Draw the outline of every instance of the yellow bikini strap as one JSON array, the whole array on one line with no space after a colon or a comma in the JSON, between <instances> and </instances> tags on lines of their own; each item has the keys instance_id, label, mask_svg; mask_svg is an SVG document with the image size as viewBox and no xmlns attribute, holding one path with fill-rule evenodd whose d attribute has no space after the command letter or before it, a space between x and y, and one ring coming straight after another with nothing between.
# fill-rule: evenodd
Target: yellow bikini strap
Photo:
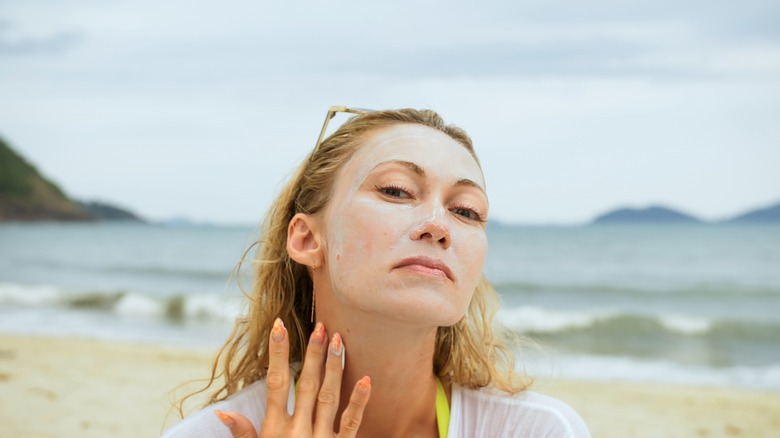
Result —
<instances>
[{"instance_id":1,"label":"yellow bikini strap","mask_svg":"<svg viewBox=\"0 0 780 438\"><path fill-rule=\"evenodd\" d=\"M440 379L437 375L436 415L439 434L439 438L447 438L448 434L448 429L450 417L450 410L446 394Z\"/></svg>"}]
</instances>

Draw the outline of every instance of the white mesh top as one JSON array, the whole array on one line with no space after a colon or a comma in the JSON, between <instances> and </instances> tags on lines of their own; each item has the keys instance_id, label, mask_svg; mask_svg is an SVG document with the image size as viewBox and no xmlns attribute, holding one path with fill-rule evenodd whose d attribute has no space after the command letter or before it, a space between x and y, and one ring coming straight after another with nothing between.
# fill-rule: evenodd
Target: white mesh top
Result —
<instances>
[{"instance_id":1,"label":"white mesh top","mask_svg":"<svg viewBox=\"0 0 780 438\"><path fill-rule=\"evenodd\" d=\"M453 384L448 438L472 438L547 437L588 438L590 434L582 418L568 405L552 397L529 391L512 396L507 394L486 389L472 390ZM214 416L214 409L239 412L248 417L258 431L265 409L266 397L264 380L260 380L234 394L230 398L195 412L172 427L163 434L163 438L208 438L218 437L231 438L231 432ZM294 404L294 392L291 385L287 411L292 412Z\"/></svg>"}]
</instances>

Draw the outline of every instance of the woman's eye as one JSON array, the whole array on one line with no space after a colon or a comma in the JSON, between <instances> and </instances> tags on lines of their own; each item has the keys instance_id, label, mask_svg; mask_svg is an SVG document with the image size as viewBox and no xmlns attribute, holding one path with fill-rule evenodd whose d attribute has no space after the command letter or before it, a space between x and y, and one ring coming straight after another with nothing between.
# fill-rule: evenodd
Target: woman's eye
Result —
<instances>
[{"instance_id":1,"label":"woman's eye","mask_svg":"<svg viewBox=\"0 0 780 438\"><path fill-rule=\"evenodd\" d=\"M402 190L395 188L387 188L383 189L384 194L394 197L401 197L403 194Z\"/></svg>"},{"instance_id":2,"label":"woman's eye","mask_svg":"<svg viewBox=\"0 0 780 438\"><path fill-rule=\"evenodd\" d=\"M384 195L395 198L411 198L410 194L404 189L399 187L391 186L384 187L377 187L378 190Z\"/></svg>"},{"instance_id":3,"label":"woman's eye","mask_svg":"<svg viewBox=\"0 0 780 438\"><path fill-rule=\"evenodd\" d=\"M481 221L481 216L473 210L468 208L459 207L452 210L455 214L463 216L468 219L473 220Z\"/></svg>"}]
</instances>

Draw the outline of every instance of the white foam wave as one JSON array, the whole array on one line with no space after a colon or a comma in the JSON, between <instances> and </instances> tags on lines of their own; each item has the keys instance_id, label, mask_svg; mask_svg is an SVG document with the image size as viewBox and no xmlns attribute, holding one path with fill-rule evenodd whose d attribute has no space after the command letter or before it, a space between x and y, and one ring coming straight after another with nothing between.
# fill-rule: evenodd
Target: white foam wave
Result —
<instances>
[{"instance_id":1,"label":"white foam wave","mask_svg":"<svg viewBox=\"0 0 780 438\"><path fill-rule=\"evenodd\" d=\"M704 318L700 318L683 315L667 315L661 317L660 320L661 325L668 331L686 335L700 335L708 333L713 328L713 323L711 320Z\"/></svg>"},{"instance_id":2,"label":"white foam wave","mask_svg":"<svg viewBox=\"0 0 780 438\"><path fill-rule=\"evenodd\" d=\"M118 314L125 316L133 316L156 317L161 318L165 316L167 312L167 304L164 300L158 299L145 295L137 293L129 293L123 295L119 300L114 307L114 311Z\"/></svg>"},{"instance_id":3,"label":"white foam wave","mask_svg":"<svg viewBox=\"0 0 780 438\"><path fill-rule=\"evenodd\" d=\"M708 318L679 314L661 315L626 313L614 310L600 309L593 309L578 311L548 309L530 306L522 306L503 310L498 313L498 318L504 326L512 330L523 333L550 334L568 331L584 330L592 327L597 324L614 324L613 330L630 329L630 324L635 324L639 327L647 323L654 323L667 332L689 336L704 335L711 332L714 328L716 321Z\"/></svg>"},{"instance_id":4,"label":"white foam wave","mask_svg":"<svg viewBox=\"0 0 780 438\"><path fill-rule=\"evenodd\" d=\"M45 305L55 305L59 303L64 292L57 287L45 285L25 285L9 283L0 283L0 304L13 305L38 306Z\"/></svg>"},{"instance_id":5,"label":"white foam wave","mask_svg":"<svg viewBox=\"0 0 780 438\"><path fill-rule=\"evenodd\" d=\"M583 312L545 309L531 306L523 306L502 310L498 314L498 318L504 326L512 330L520 332L551 333L574 329L582 329L592 326L596 321L610 317L614 313L605 311L599 312Z\"/></svg>"},{"instance_id":6,"label":"white foam wave","mask_svg":"<svg viewBox=\"0 0 780 438\"><path fill-rule=\"evenodd\" d=\"M212 320L221 321L232 321L238 316L241 309L241 298L217 294L192 294L163 298L154 297L141 293L129 293L124 295L115 306L114 311L119 314L126 316L162 318L168 317L204 321Z\"/></svg>"},{"instance_id":7,"label":"white foam wave","mask_svg":"<svg viewBox=\"0 0 780 438\"><path fill-rule=\"evenodd\" d=\"M188 296L184 303L183 313L186 319L211 319L227 321L231 321L237 317L240 313L241 307L241 302L240 297L230 297L214 295L207 295L194 295Z\"/></svg>"},{"instance_id":8,"label":"white foam wave","mask_svg":"<svg viewBox=\"0 0 780 438\"><path fill-rule=\"evenodd\" d=\"M89 309L110 312L126 317L165 318L178 318L202 320L232 321L240 314L242 297L223 294L214 294L193 292L170 296L161 296L141 291L124 292L120 291L89 291L67 290L47 285L28 285L8 283L0 283L0 305L11 305L29 307L47 307L67 310L73 308Z\"/></svg>"}]
</instances>

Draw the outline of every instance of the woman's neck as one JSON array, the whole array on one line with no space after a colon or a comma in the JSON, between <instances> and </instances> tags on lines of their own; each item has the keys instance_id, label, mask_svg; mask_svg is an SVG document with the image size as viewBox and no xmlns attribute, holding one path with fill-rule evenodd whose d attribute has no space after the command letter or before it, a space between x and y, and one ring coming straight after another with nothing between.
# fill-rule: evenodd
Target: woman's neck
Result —
<instances>
[{"instance_id":1,"label":"woman's neck","mask_svg":"<svg viewBox=\"0 0 780 438\"><path fill-rule=\"evenodd\" d=\"M341 322L336 318L325 325L329 333L339 332L344 340L346 355L346 364L342 381L340 409L337 418L339 425L341 414L348 404L350 395L356 382L365 375L370 376L372 384L371 395L358 432L361 437L438 437L435 412L436 386L436 377L433 372L433 360L435 345L436 328L426 328L412 329L392 322L379 325L375 316L365 315L361 318L352 313L348 324Z\"/></svg>"}]
</instances>

